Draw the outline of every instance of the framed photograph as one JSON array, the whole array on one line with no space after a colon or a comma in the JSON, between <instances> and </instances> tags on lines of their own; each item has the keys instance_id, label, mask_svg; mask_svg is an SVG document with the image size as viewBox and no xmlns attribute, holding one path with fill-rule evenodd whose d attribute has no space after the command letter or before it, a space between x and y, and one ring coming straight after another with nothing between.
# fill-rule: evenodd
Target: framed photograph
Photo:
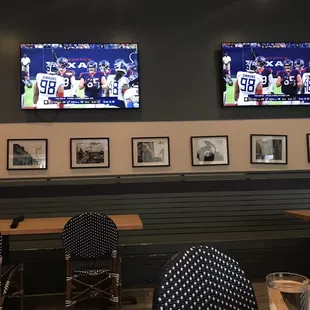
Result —
<instances>
[{"instance_id":1,"label":"framed photograph","mask_svg":"<svg viewBox=\"0 0 310 310\"><path fill-rule=\"evenodd\" d=\"M136 137L132 139L132 167L166 167L170 166L170 154L169 137Z\"/></svg>"},{"instance_id":2,"label":"framed photograph","mask_svg":"<svg viewBox=\"0 0 310 310\"><path fill-rule=\"evenodd\" d=\"M204 166L229 165L229 155L228 140L228 136L191 136L191 150L192 166Z\"/></svg>"},{"instance_id":3,"label":"framed photograph","mask_svg":"<svg viewBox=\"0 0 310 310\"><path fill-rule=\"evenodd\" d=\"M7 139L7 170L46 170L48 166L48 139Z\"/></svg>"},{"instance_id":4,"label":"framed photograph","mask_svg":"<svg viewBox=\"0 0 310 310\"><path fill-rule=\"evenodd\" d=\"M70 165L71 169L86 168L110 168L110 155L109 138L70 138Z\"/></svg>"},{"instance_id":5,"label":"framed photograph","mask_svg":"<svg viewBox=\"0 0 310 310\"><path fill-rule=\"evenodd\" d=\"M251 148L250 146L251 158L251 164L287 164L287 135L263 135L253 134L250 136L250 140Z\"/></svg>"},{"instance_id":6,"label":"framed photograph","mask_svg":"<svg viewBox=\"0 0 310 310\"><path fill-rule=\"evenodd\" d=\"M310 163L310 134L308 134L310 133L306 134L307 146L307 151L308 163Z\"/></svg>"}]
</instances>

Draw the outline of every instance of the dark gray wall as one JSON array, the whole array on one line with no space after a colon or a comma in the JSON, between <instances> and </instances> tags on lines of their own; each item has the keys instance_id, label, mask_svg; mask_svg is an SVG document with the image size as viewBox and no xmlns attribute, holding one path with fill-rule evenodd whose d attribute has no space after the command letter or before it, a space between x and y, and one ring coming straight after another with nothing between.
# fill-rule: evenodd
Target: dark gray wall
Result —
<instances>
[{"instance_id":1,"label":"dark gray wall","mask_svg":"<svg viewBox=\"0 0 310 310\"><path fill-rule=\"evenodd\" d=\"M222 108L221 103L222 96L219 90L219 78L220 59L219 50L221 41L305 41L309 40L305 24L309 11L307 2L298 8L292 0L221 0L210 2L195 0L176 4L170 4L163 0L142 1L138 0L124 1L94 1L89 6L82 0L73 1L69 0L60 2L56 0L44 7L39 1L31 1L23 12L15 9L10 3L5 3L1 10L0 53L2 74L0 80L1 103L0 108L0 122L7 123L49 121L56 117L56 112L42 111L35 114L34 111L20 111L19 106L19 42L26 42L84 42L135 41L140 45L141 111L61 111L55 121L68 122L119 121L159 121L216 120L252 118L290 118L310 116L310 108L304 107Z\"/></svg>"},{"instance_id":2,"label":"dark gray wall","mask_svg":"<svg viewBox=\"0 0 310 310\"><path fill-rule=\"evenodd\" d=\"M97 211L109 214L139 213L144 225L144 230L124 231L120 233L120 253L123 259L123 278L125 286L154 286L167 259L178 251L193 244L206 244L215 246L237 259L252 279L263 279L268 272L280 270L287 270L308 275L310 271L308 261L310 229L309 223L284 215L284 210L309 208L310 198L310 174L301 172L294 174L259 174L164 176L156 178L138 177L64 180L0 182L0 218L11 218L23 214L27 217L40 217L71 216L86 211ZM60 235L11 237L12 260L25 260L26 283L27 293L60 292L64 290L64 257ZM39 275L43 273L51 280L38 285L34 278L35 272Z\"/></svg>"}]
</instances>

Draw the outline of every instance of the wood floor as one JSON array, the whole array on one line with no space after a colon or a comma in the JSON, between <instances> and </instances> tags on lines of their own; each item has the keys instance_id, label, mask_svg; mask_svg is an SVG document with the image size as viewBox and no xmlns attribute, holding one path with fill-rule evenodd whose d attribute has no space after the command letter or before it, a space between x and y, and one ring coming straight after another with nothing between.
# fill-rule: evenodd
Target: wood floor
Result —
<instances>
[{"instance_id":1,"label":"wood floor","mask_svg":"<svg viewBox=\"0 0 310 310\"><path fill-rule=\"evenodd\" d=\"M124 290L123 293L124 296L130 295L132 296L136 296L138 300L138 304L134 305L125 304L122 306L122 310L152 310L152 289L135 289L133 290ZM259 310L269 310L268 297L266 288L265 283L255 283L253 284L259 307ZM53 301L49 300L49 301L46 300L41 303L37 304L36 310L64 310L64 305L63 298L58 297L53 299ZM84 306L76 309L83 310L92 310L99 309L94 306Z\"/></svg>"}]
</instances>

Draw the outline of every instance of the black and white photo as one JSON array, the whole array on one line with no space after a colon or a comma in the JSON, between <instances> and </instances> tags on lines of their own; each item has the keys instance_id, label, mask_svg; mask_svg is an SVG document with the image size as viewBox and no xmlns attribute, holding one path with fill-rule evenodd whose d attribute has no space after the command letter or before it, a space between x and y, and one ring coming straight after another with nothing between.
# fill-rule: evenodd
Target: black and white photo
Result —
<instances>
[{"instance_id":1,"label":"black and white photo","mask_svg":"<svg viewBox=\"0 0 310 310\"><path fill-rule=\"evenodd\" d=\"M132 138L132 163L133 167L147 167L170 166L170 154L169 141L169 137L142 137L140 138Z\"/></svg>"},{"instance_id":2,"label":"black and white photo","mask_svg":"<svg viewBox=\"0 0 310 310\"><path fill-rule=\"evenodd\" d=\"M253 134L250 136L251 148L251 164L287 164L287 135L261 135Z\"/></svg>"},{"instance_id":3,"label":"black and white photo","mask_svg":"<svg viewBox=\"0 0 310 310\"><path fill-rule=\"evenodd\" d=\"M47 162L48 144L47 139L7 139L7 170L46 170L48 161Z\"/></svg>"},{"instance_id":4,"label":"black and white photo","mask_svg":"<svg viewBox=\"0 0 310 310\"><path fill-rule=\"evenodd\" d=\"M109 138L70 138L70 147L71 167L72 169L79 168L106 168L110 167L109 142Z\"/></svg>"},{"instance_id":5,"label":"black and white photo","mask_svg":"<svg viewBox=\"0 0 310 310\"><path fill-rule=\"evenodd\" d=\"M221 165L229 165L229 155L228 140L228 136L192 136L191 139L191 150L192 166L205 166L214 165L212 166Z\"/></svg>"}]
</instances>

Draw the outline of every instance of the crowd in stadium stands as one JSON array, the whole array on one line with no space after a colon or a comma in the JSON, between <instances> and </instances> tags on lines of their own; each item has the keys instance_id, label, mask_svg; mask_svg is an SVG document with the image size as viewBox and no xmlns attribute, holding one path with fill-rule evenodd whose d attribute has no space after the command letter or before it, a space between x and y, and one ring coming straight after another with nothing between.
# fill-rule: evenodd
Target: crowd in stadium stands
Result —
<instances>
[{"instance_id":1,"label":"crowd in stadium stands","mask_svg":"<svg viewBox=\"0 0 310 310\"><path fill-rule=\"evenodd\" d=\"M262 48L310 48L310 43L301 43L297 42L287 43L279 43L269 42L265 42L263 43L222 43L222 46L225 47L237 47L243 48L243 47Z\"/></svg>"},{"instance_id":2,"label":"crowd in stadium stands","mask_svg":"<svg viewBox=\"0 0 310 310\"><path fill-rule=\"evenodd\" d=\"M54 48L75 49L117 49L121 48L134 49L136 48L136 44L22 44L21 46L24 48Z\"/></svg>"}]
</instances>

